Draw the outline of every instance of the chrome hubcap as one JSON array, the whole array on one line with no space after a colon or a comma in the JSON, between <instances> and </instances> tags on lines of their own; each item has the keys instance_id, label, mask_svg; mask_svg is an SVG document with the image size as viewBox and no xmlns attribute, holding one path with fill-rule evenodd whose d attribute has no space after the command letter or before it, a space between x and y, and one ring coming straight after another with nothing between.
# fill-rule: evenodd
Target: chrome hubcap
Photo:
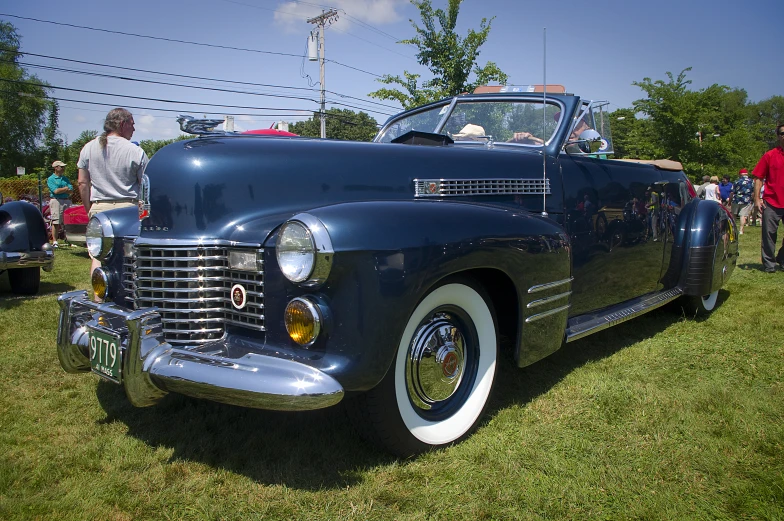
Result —
<instances>
[{"instance_id":1,"label":"chrome hubcap","mask_svg":"<svg viewBox=\"0 0 784 521\"><path fill-rule=\"evenodd\" d=\"M424 410L429 410L452 397L458 389L464 374L465 364L465 338L449 314L440 313L433 316L430 321L420 327L410 345L406 363L406 376L408 393L414 405Z\"/></svg>"}]
</instances>

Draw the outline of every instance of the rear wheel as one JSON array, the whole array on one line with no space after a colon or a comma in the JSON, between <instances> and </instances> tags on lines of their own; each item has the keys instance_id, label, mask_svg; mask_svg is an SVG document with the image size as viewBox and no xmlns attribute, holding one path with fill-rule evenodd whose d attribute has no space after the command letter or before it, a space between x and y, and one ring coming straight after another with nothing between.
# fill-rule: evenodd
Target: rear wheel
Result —
<instances>
[{"instance_id":1,"label":"rear wheel","mask_svg":"<svg viewBox=\"0 0 784 521\"><path fill-rule=\"evenodd\" d=\"M38 292L40 284L40 267L29 267L27 268L17 268L8 270L9 279L11 290L14 294L25 295L32 295Z\"/></svg>"},{"instance_id":2,"label":"rear wheel","mask_svg":"<svg viewBox=\"0 0 784 521\"><path fill-rule=\"evenodd\" d=\"M404 329L392 367L379 385L356 399L350 409L360 431L398 455L409 456L461 440L476 428L486 408L495 380L498 351L498 339L496 323L489 299L481 289L470 281L462 279L446 283L432 290L413 311Z\"/></svg>"},{"instance_id":3,"label":"rear wheel","mask_svg":"<svg viewBox=\"0 0 784 521\"><path fill-rule=\"evenodd\" d=\"M714 310L717 304L719 290L717 290L709 294L698 297L686 297L684 301L683 306L688 316L707 316Z\"/></svg>"}]
</instances>

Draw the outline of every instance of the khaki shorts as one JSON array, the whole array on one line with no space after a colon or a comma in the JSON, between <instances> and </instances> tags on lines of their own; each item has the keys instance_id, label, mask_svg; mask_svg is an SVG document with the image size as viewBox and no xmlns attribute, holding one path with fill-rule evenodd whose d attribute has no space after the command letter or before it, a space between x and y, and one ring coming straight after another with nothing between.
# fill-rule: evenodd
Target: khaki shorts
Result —
<instances>
[{"instance_id":1,"label":"khaki shorts","mask_svg":"<svg viewBox=\"0 0 784 521\"><path fill-rule=\"evenodd\" d=\"M753 207L753 203L749 203L749 204L741 206L739 212L739 216L743 217L747 217L751 214Z\"/></svg>"},{"instance_id":2,"label":"khaki shorts","mask_svg":"<svg viewBox=\"0 0 784 521\"><path fill-rule=\"evenodd\" d=\"M64 210L72 206L72 203L70 199L64 199L50 198L49 204L49 208L50 214L49 219L52 224L60 224Z\"/></svg>"},{"instance_id":3,"label":"khaki shorts","mask_svg":"<svg viewBox=\"0 0 784 521\"><path fill-rule=\"evenodd\" d=\"M92 202L90 207L89 214L90 218L99 213L110 210L127 207L136 207L137 203L133 201L127 200L121 201L100 201Z\"/></svg>"}]
</instances>

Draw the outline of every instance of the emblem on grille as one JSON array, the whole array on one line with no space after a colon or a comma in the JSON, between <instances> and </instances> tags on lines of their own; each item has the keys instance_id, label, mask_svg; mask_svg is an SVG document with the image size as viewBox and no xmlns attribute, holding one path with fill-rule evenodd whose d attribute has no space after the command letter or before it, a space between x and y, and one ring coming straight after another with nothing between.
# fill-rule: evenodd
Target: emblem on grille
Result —
<instances>
[{"instance_id":1,"label":"emblem on grille","mask_svg":"<svg viewBox=\"0 0 784 521\"><path fill-rule=\"evenodd\" d=\"M239 284L235 284L231 289L231 297L232 305L237 309L243 309L247 302L247 297L245 288Z\"/></svg>"}]
</instances>

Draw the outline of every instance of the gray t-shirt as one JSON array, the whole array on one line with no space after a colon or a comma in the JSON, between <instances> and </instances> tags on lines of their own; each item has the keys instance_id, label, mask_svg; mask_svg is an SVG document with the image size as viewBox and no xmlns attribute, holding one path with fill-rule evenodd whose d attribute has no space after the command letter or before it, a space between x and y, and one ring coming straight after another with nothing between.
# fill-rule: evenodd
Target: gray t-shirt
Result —
<instances>
[{"instance_id":1,"label":"gray t-shirt","mask_svg":"<svg viewBox=\"0 0 784 521\"><path fill-rule=\"evenodd\" d=\"M107 148L102 148L97 137L82 148L77 165L78 169L84 169L89 171L91 183L90 201L100 201L122 199L137 199L139 194L139 184L147 164L148 159L143 149L123 137L111 135L107 137Z\"/></svg>"}]
</instances>

